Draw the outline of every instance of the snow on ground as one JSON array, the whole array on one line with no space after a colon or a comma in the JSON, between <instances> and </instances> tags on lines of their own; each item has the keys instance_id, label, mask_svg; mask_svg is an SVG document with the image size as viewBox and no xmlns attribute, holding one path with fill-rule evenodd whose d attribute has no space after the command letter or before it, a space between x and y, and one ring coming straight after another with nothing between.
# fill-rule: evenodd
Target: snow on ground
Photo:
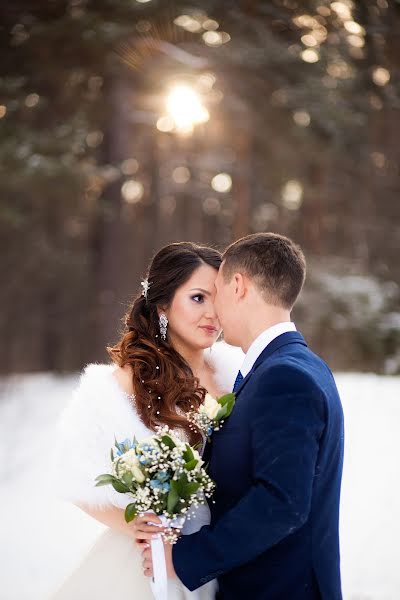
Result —
<instances>
[{"instance_id":1,"label":"snow on ground","mask_svg":"<svg viewBox=\"0 0 400 600\"><path fill-rule=\"evenodd\" d=\"M74 507L56 500L49 473L54 437L54 426L77 381L75 376L64 377L43 374L21 377L11 377L0 379L0 600L43 600L81 558L104 528ZM400 419L400 378L379 377L374 375L342 374L336 377L343 401L346 423L346 449L341 508L341 535L343 588L345 600L398 600L400 596L400 571L398 567L400 530L400 437L397 432Z\"/></svg>"}]
</instances>

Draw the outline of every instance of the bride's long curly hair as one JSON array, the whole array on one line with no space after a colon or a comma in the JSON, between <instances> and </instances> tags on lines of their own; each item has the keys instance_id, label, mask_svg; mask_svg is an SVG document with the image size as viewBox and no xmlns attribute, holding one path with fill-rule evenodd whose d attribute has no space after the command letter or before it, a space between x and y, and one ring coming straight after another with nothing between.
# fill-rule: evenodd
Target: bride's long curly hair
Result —
<instances>
[{"instance_id":1,"label":"bride's long curly hair","mask_svg":"<svg viewBox=\"0 0 400 600\"><path fill-rule=\"evenodd\" d=\"M121 367L129 365L132 371L136 407L142 421L149 429L154 430L156 426L165 424L172 428L180 428L186 432L192 445L202 440L200 433L193 428L185 417L176 413L177 407L185 413L190 410L197 409L204 399L206 391L194 375L189 365L168 341L168 334L166 341L162 340L159 330L159 318L157 308L170 306L177 289L189 279L197 268L204 264L208 265L218 270L221 263L221 255L217 250L189 242L181 242L167 245L158 252L151 262L147 277L150 284L146 298L142 295L137 296L125 318L126 328L117 344L107 350L114 363Z\"/></svg>"}]
</instances>

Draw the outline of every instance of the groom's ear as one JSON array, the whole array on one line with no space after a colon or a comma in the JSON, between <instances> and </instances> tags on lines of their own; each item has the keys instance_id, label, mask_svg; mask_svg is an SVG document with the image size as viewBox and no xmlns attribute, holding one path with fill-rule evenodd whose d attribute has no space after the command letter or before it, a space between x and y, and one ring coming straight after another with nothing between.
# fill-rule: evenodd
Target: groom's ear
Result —
<instances>
[{"instance_id":1,"label":"groom's ear","mask_svg":"<svg viewBox=\"0 0 400 600\"><path fill-rule=\"evenodd\" d=\"M246 278L240 273L236 273L233 275L233 279L235 295L236 299L239 300L241 299L246 295L247 291L247 285Z\"/></svg>"}]
</instances>

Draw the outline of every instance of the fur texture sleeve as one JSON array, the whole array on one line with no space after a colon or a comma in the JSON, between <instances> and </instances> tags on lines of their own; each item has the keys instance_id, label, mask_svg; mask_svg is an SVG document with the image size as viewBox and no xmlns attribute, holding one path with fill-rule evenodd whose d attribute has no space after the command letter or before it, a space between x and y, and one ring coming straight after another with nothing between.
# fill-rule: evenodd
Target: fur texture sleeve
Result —
<instances>
[{"instance_id":1,"label":"fur texture sleeve","mask_svg":"<svg viewBox=\"0 0 400 600\"><path fill-rule=\"evenodd\" d=\"M89 365L82 374L79 385L61 417L58 425L55 458L55 476L59 493L64 499L77 503L81 502L93 507L102 508L113 505L124 509L129 502L128 495L117 493L111 486L95 487L95 479L98 475L110 472L110 451L114 444L114 435L119 441L136 436L138 440L152 434L140 420L131 402L121 389L112 374L114 365Z\"/></svg>"},{"instance_id":2,"label":"fur texture sleeve","mask_svg":"<svg viewBox=\"0 0 400 600\"><path fill-rule=\"evenodd\" d=\"M237 375L242 365L245 355L241 349L241 348L229 345L222 341L214 344L210 350L206 350L205 353L206 360L211 364L215 371L215 377L218 385L223 393L231 392Z\"/></svg>"},{"instance_id":3,"label":"fur texture sleeve","mask_svg":"<svg viewBox=\"0 0 400 600\"><path fill-rule=\"evenodd\" d=\"M93 507L102 508L113 505L124 509L129 502L127 495L116 492L111 486L95 487L95 479L98 475L110 472L110 451L114 444L114 438L120 441L135 436L138 440L153 434L141 421L132 403L121 389L112 374L115 365L102 365L92 364L87 367L81 377L79 384L58 422L55 455L53 461L57 491L64 499L77 503L83 503ZM230 346L224 342L219 342L210 349L205 351L205 357L215 370L216 380L222 394L231 391L238 371L243 361L244 355L240 348Z\"/></svg>"}]
</instances>

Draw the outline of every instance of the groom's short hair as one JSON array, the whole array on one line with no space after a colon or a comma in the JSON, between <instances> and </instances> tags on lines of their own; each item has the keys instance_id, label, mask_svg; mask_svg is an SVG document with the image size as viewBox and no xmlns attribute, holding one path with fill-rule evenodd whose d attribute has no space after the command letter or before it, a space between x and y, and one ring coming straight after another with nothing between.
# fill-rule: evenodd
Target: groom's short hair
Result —
<instances>
[{"instance_id":1,"label":"groom's short hair","mask_svg":"<svg viewBox=\"0 0 400 600\"><path fill-rule=\"evenodd\" d=\"M223 261L222 272L225 281L230 281L235 272L239 272L252 279L260 290L266 302L291 310L296 301L304 283L306 271L306 263L304 255L300 247L287 237L273 233L259 233L244 237L231 244L223 254Z\"/></svg>"}]
</instances>

